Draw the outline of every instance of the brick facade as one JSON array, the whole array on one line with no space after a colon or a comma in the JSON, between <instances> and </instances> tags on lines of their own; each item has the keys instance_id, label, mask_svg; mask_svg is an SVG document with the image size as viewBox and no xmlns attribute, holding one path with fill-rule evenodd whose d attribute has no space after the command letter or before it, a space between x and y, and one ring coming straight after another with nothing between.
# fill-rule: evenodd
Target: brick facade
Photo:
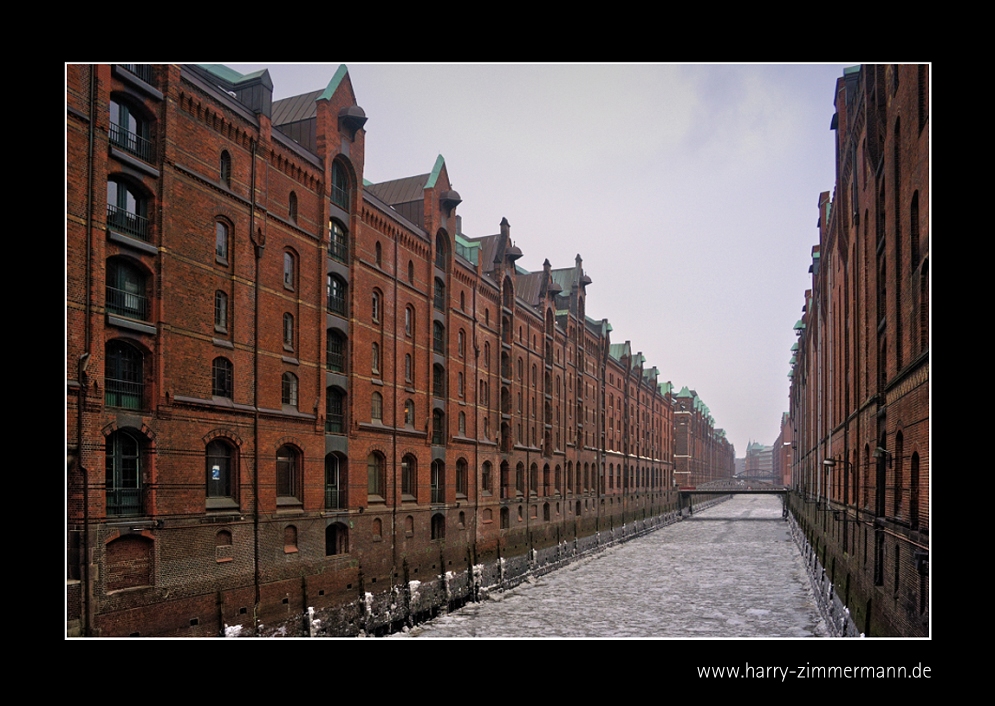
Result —
<instances>
[{"instance_id":1,"label":"brick facade","mask_svg":"<svg viewBox=\"0 0 995 706\"><path fill-rule=\"evenodd\" d=\"M67 67L67 406L69 631L89 635L307 634L317 629L303 617L313 608L327 634L354 634L369 624L391 625L399 595L409 615L446 600L452 575L472 577L483 567L625 533L677 508L672 388L628 344L613 344L609 322L586 315L588 276L579 254L568 267L525 272L506 220L492 236L463 235L454 192L441 155L430 173L375 185L364 184L365 120L344 65L324 90L275 102L268 72L243 76L221 66L77 65Z\"/></svg>"},{"instance_id":2,"label":"brick facade","mask_svg":"<svg viewBox=\"0 0 995 706\"><path fill-rule=\"evenodd\" d=\"M819 244L813 248L812 288L806 292L802 318L795 326L799 339L791 374L790 419L792 507L859 628L869 635L928 636L929 500L929 67L925 65L867 65L848 69L837 82L834 123L838 159L835 190L818 196Z\"/></svg>"}]
</instances>

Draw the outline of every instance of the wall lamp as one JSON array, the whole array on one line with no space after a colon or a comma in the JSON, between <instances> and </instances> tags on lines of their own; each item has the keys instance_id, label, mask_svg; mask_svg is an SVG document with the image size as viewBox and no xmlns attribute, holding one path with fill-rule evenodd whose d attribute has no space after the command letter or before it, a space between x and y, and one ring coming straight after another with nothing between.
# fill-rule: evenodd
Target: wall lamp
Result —
<instances>
[{"instance_id":1,"label":"wall lamp","mask_svg":"<svg viewBox=\"0 0 995 706\"><path fill-rule=\"evenodd\" d=\"M874 449L873 455L875 459L887 459L889 468L891 467L893 460L893 456L892 452L880 446L879 446Z\"/></svg>"}]
</instances>

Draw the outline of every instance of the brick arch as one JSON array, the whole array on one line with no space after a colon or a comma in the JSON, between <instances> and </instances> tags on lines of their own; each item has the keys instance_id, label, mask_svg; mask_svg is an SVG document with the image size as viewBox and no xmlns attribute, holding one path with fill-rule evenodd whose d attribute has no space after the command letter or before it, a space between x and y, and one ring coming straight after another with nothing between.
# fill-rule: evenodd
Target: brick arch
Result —
<instances>
[{"instance_id":1,"label":"brick arch","mask_svg":"<svg viewBox=\"0 0 995 706\"><path fill-rule=\"evenodd\" d=\"M225 428L216 428L202 437L202 441L206 445L212 441L219 438L223 438L228 440L237 447L241 447L243 444L243 440L235 432Z\"/></svg>"},{"instance_id":2,"label":"brick arch","mask_svg":"<svg viewBox=\"0 0 995 706\"><path fill-rule=\"evenodd\" d=\"M149 445L150 451L152 446L156 441L157 437L155 432L143 422L140 428L125 425L121 426L116 421L112 421L100 430L105 438L110 436L115 432L121 430L130 430L138 433L144 436Z\"/></svg>"}]
</instances>

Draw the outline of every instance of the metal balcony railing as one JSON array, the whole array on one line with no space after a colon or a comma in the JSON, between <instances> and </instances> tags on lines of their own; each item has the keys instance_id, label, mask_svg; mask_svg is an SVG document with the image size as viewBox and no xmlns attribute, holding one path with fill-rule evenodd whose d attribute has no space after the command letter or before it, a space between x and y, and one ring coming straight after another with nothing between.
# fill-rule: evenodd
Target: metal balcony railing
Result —
<instances>
[{"instance_id":1,"label":"metal balcony railing","mask_svg":"<svg viewBox=\"0 0 995 706\"><path fill-rule=\"evenodd\" d=\"M144 321L148 320L148 300L145 296L108 286L106 290L106 310L110 313Z\"/></svg>"},{"instance_id":2,"label":"metal balcony railing","mask_svg":"<svg viewBox=\"0 0 995 706\"><path fill-rule=\"evenodd\" d=\"M153 144L150 140L135 133L127 130L120 125L112 124L110 130L110 139L113 144L138 157L144 161L151 163L154 157Z\"/></svg>"},{"instance_id":3,"label":"metal balcony railing","mask_svg":"<svg viewBox=\"0 0 995 706\"><path fill-rule=\"evenodd\" d=\"M144 383L131 381L105 378L105 404L110 407L138 410L142 408L143 393Z\"/></svg>"},{"instance_id":4,"label":"metal balcony railing","mask_svg":"<svg viewBox=\"0 0 995 706\"><path fill-rule=\"evenodd\" d=\"M147 242L151 242L151 235L148 219L137 214L121 209L116 206L108 204L107 211L107 224L111 228L136 237Z\"/></svg>"},{"instance_id":5,"label":"metal balcony railing","mask_svg":"<svg viewBox=\"0 0 995 706\"><path fill-rule=\"evenodd\" d=\"M133 516L142 514L142 488L118 488L108 487L106 491L107 514L118 516Z\"/></svg>"}]
</instances>

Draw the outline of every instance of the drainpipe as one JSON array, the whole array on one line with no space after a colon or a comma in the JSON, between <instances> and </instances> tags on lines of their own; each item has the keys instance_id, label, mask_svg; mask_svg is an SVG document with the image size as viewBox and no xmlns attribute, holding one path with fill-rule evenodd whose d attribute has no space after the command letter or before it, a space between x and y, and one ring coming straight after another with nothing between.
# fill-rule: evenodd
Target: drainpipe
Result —
<instances>
[{"instance_id":1,"label":"drainpipe","mask_svg":"<svg viewBox=\"0 0 995 706\"><path fill-rule=\"evenodd\" d=\"M253 440L254 456L252 476L253 492L253 555L254 593L253 632L258 636L258 616L261 597L259 548L259 424L260 420L259 409L259 354L260 300L260 263L264 250L264 239L255 239L255 212L257 168L256 164L258 143L252 139L251 144L250 217L249 232L250 242L254 243L255 264L254 281L254 311L253 354Z\"/></svg>"}]
</instances>

